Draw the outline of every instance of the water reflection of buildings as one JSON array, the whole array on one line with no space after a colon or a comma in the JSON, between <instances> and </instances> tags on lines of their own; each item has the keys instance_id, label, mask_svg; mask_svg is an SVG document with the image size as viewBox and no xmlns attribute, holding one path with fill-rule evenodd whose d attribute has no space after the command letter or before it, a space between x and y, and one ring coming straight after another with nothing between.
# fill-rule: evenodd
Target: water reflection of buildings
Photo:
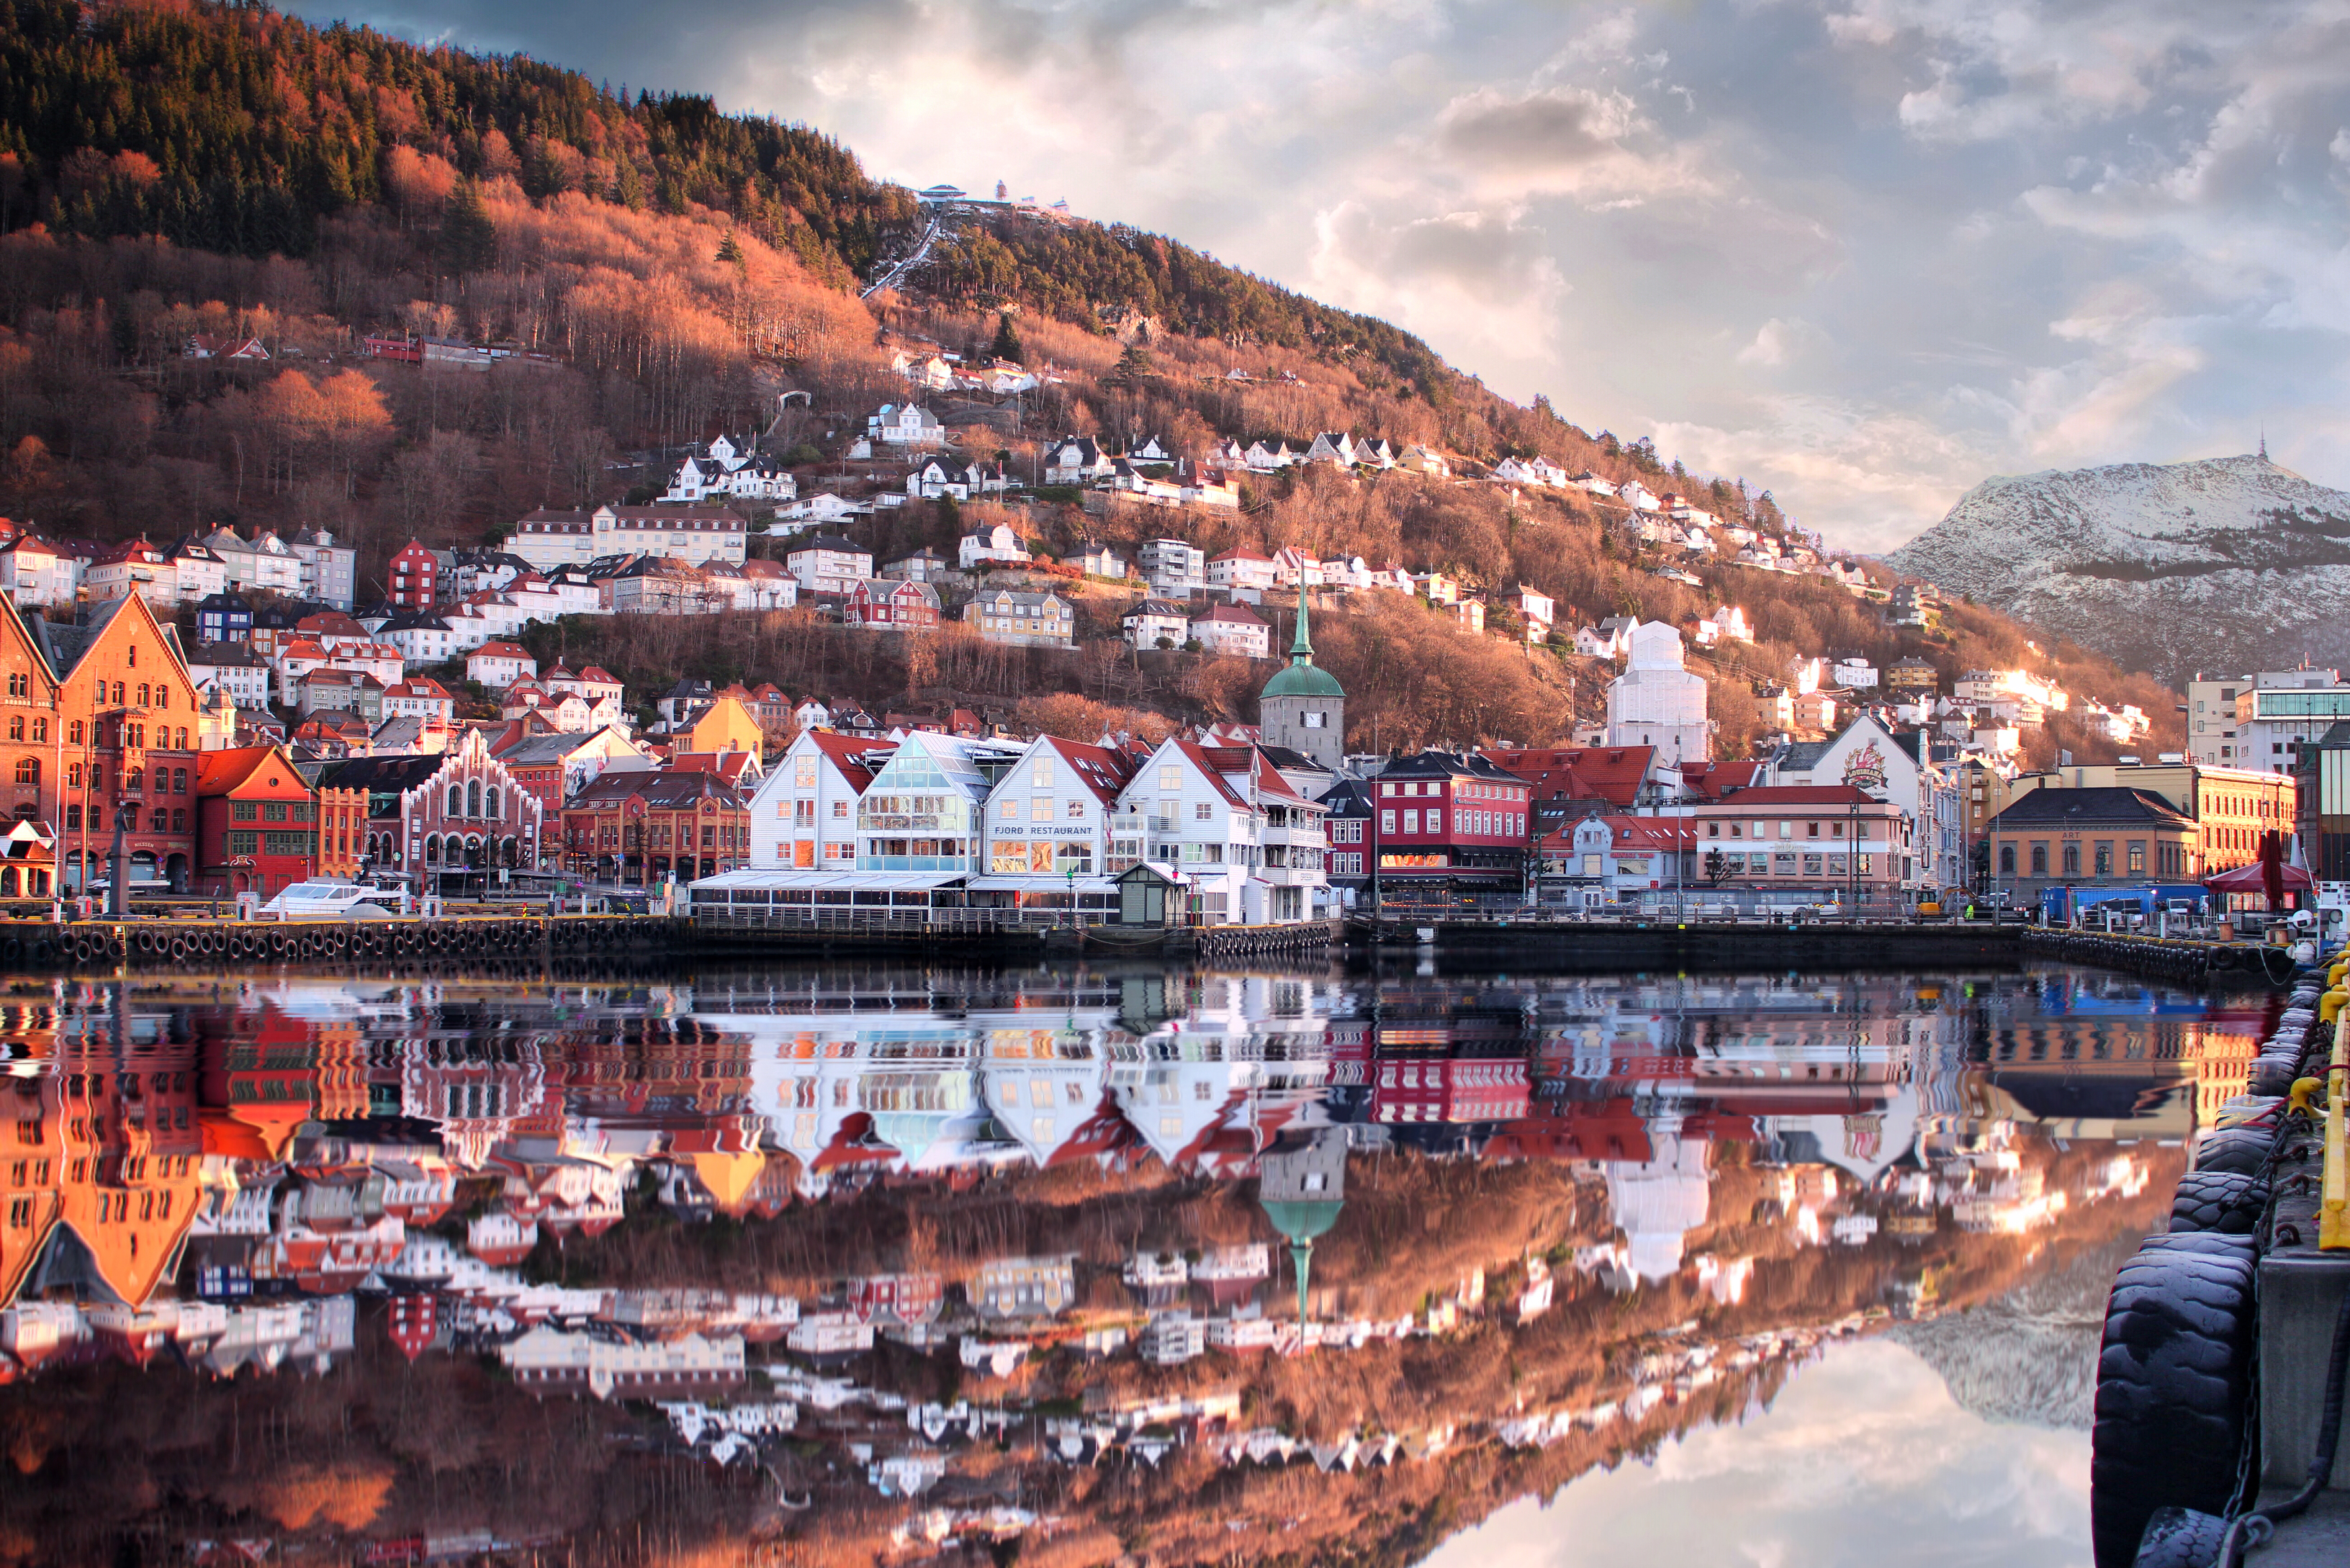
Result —
<instances>
[{"instance_id":1,"label":"water reflection of buildings","mask_svg":"<svg viewBox=\"0 0 2350 1568\"><path fill-rule=\"evenodd\" d=\"M761 1215L878 1181L972 1182L1076 1164L1118 1172L1146 1164L1262 1187L1259 1239L1133 1270L1139 1305L1178 1324L1152 1340L1160 1355L1352 1341L1394 1326L1336 1324L1309 1289L1314 1247L1336 1221L1348 1153L1566 1164L1604 1182L1617 1239L1577 1260L1624 1291L1690 1272L1724 1300L1743 1289L1744 1260L1688 1253L1686 1237L1708 1222L1721 1148L1787 1173L1773 1217L1801 1245L2048 1224L2064 1201L2009 1158L2014 1128L2040 1124L2070 1136L2184 1132L2201 1083L2226 1084L2260 1026L2138 985L2087 985L2072 977L1402 981L1191 974L1096 978L1042 972L708 987L565 987L516 995L482 984L297 981L214 995L68 985L0 1010L11 1139L0 1160L0 1292L8 1366L135 1345L217 1368L317 1364L348 1343L329 1301L376 1289L449 1309L401 1308L402 1334L419 1345L610 1320L614 1299L528 1283L521 1268L537 1246L617 1225L640 1183L681 1218ZM1066 1257L995 1259L960 1280L909 1272L888 1288L847 1282L838 1302L725 1308L735 1334L765 1324L827 1355L869 1345L877 1329L930 1345L946 1290L1011 1325L1064 1311L1080 1291ZM1284 1264L1299 1302L1287 1340L1265 1291ZM1530 1268L1520 1315L1537 1314L1550 1299Z\"/></svg>"}]
</instances>

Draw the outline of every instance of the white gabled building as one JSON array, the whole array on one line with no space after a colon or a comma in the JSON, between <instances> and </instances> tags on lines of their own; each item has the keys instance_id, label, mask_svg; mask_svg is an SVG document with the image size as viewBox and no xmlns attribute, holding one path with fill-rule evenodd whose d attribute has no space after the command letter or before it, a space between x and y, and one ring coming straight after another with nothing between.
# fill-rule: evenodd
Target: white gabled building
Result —
<instances>
[{"instance_id":1,"label":"white gabled building","mask_svg":"<svg viewBox=\"0 0 2350 1568\"><path fill-rule=\"evenodd\" d=\"M1275 587L1280 580L1280 572L1276 559L1264 556L1244 547L1237 546L1212 558L1206 565L1207 586L1239 594L1244 591L1261 593Z\"/></svg>"},{"instance_id":2,"label":"white gabled building","mask_svg":"<svg viewBox=\"0 0 2350 1568\"><path fill-rule=\"evenodd\" d=\"M855 868L858 853L858 805L877 770L896 749L893 742L863 739L812 728L803 730L761 782L749 805L750 867L756 869L848 870Z\"/></svg>"},{"instance_id":3,"label":"white gabled building","mask_svg":"<svg viewBox=\"0 0 2350 1568\"><path fill-rule=\"evenodd\" d=\"M1189 638L1189 613L1182 606L1158 599L1145 599L1121 619L1128 643L1139 650L1181 649Z\"/></svg>"},{"instance_id":4,"label":"white gabled building","mask_svg":"<svg viewBox=\"0 0 2350 1568\"><path fill-rule=\"evenodd\" d=\"M1256 747L1205 747L1180 736L1163 742L1136 771L1120 796L1107 865L1112 876L1145 860L1181 885L1185 919L1201 924L1264 923L1311 919L1326 882L1323 807L1299 794Z\"/></svg>"},{"instance_id":5,"label":"white gabled building","mask_svg":"<svg viewBox=\"0 0 2350 1568\"><path fill-rule=\"evenodd\" d=\"M1029 565L1034 559L1013 528L1008 524L997 523L991 527L975 530L962 536L959 542L959 562L961 569L967 571L984 564L1007 565Z\"/></svg>"},{"instance_id":6,"label":"white gabled building","mask_svg":"<svg viewBox=\"0 0 2350 1568\"><path fill-rule=\"evenodd\" d=\"M884 404L867 422L867 440L886 445L912 449L932 449L945 445L945 431L938 418L926 409L911 403L901 405Z\"/></svg>"},{"instance_id":7,"label":"white gabled building","mask_svg":"<svg viewBox=\"0 0 2350 1568\"><path fill-rule=\"evenodd\" d=\"M1133 775L1135 757L1128 752L1040 735L997 780L986 804L986 850L983 874L971 883L972 890L1007 906L1066 909L1073 895L1081 909L1102 912L1115 907L1116 886L1107 880L1113 819L1121 793Z\"/></svg>"}]
</instances>

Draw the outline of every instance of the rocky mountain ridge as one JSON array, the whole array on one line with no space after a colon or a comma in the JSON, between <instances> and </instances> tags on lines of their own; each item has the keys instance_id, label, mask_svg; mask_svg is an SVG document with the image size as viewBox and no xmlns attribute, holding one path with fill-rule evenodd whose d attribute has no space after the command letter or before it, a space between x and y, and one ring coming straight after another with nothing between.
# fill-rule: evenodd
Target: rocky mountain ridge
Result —
<instances>
[{"instance_id":1,"label":"rocky mountain ridge","mask_svg":"<svg viewBox=\"0 0 2350 1568\"><path fill-rule=\"evenodd\" d=\"M2272 462L2262 453L2163 465L2138 463L1994 478L1968 492L1938 525L1887 557L1895 568L2049 629L2177 686L2197 670L2288 667L2306 657L2327 664L2350 660L2350 493L2324 487Z\"/></svg>"}]
</instances>

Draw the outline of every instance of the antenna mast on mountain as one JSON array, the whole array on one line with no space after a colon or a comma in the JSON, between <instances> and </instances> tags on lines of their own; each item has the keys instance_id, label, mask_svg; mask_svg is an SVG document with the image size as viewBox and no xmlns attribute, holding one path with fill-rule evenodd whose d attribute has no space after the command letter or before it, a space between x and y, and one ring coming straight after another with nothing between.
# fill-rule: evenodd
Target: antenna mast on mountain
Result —
<instances>
[{"instance_id":1,"label":"antenna mast on mountain","mask_svg":"<svg viewBox=\"0 0 2350 1568\"><path fill-rule=\"evenodd\" d=\"M2265 444L2264 421L2261 428L2258 450L2258 455L2263 461L2267 461L2267 455Z\"/></svg>"}]
</instances>

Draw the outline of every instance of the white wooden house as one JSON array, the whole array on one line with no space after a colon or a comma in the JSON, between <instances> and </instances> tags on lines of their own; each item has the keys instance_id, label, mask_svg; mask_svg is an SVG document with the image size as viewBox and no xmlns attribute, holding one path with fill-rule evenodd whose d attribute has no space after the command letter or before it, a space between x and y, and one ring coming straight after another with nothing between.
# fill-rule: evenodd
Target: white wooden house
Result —
<instances>
[{"instance_id":1,"label":"white wooden house","mask_svg":"<svg viewBox=\"0 0 2350 1568\"><path fill-rule=\"evenodd\" d=\"M1024 566L1032 563L1033 556L1009 524L998 522L992 526L963 535L959 541L959 564L962 570L969 571L983 565Z\"/></svg>"},{"instance_id":2,"label":"white wooden house","mask_svg":"<svg viewBox=\"0 0 2350 1568\"><path fill-rule=\"evenodd\" d=\"M867 421L868 440L886 445L908 449L937 448L946 443L943 424L928 410L913 403L899 405L885 404Z\"/></svg>"},{"instance_id":3,"label":"white wooden house","mask_svg":"<svg viewBox=\"0 0 2350 1568\"><path fill-rule=\"evenodd\" d=\"M816 728L804 729L759 784L749 805L750 867L770 869L849 869L856 864L858 804L880 764L896 750L894 742L847 736Z\"/></svg>"},{"instance_id":4,"label":"white wooden house","mask_svg":"<svg viewBox=\"0 0 2350 1568\"><path fill-rule=\"evenodd\" d=\"M1182 605L1157 599L1146 599L1122 618L1127 641L1139 650L1180 649L1189 639L1189 610Z\"/></svg>"},{"instance_id":5,"label":"white wooden house","mask_svg":"<svg viewBox=\"0 0 2350 1568\"><path fill-rule=\"evenodd\" d=\"M1056 486L1089 486L1110 475L1113 460L1104 454L1093 438L1071 437L1052 444L1044 454L1043 483Z\"/></svg>"}]
</instances>

